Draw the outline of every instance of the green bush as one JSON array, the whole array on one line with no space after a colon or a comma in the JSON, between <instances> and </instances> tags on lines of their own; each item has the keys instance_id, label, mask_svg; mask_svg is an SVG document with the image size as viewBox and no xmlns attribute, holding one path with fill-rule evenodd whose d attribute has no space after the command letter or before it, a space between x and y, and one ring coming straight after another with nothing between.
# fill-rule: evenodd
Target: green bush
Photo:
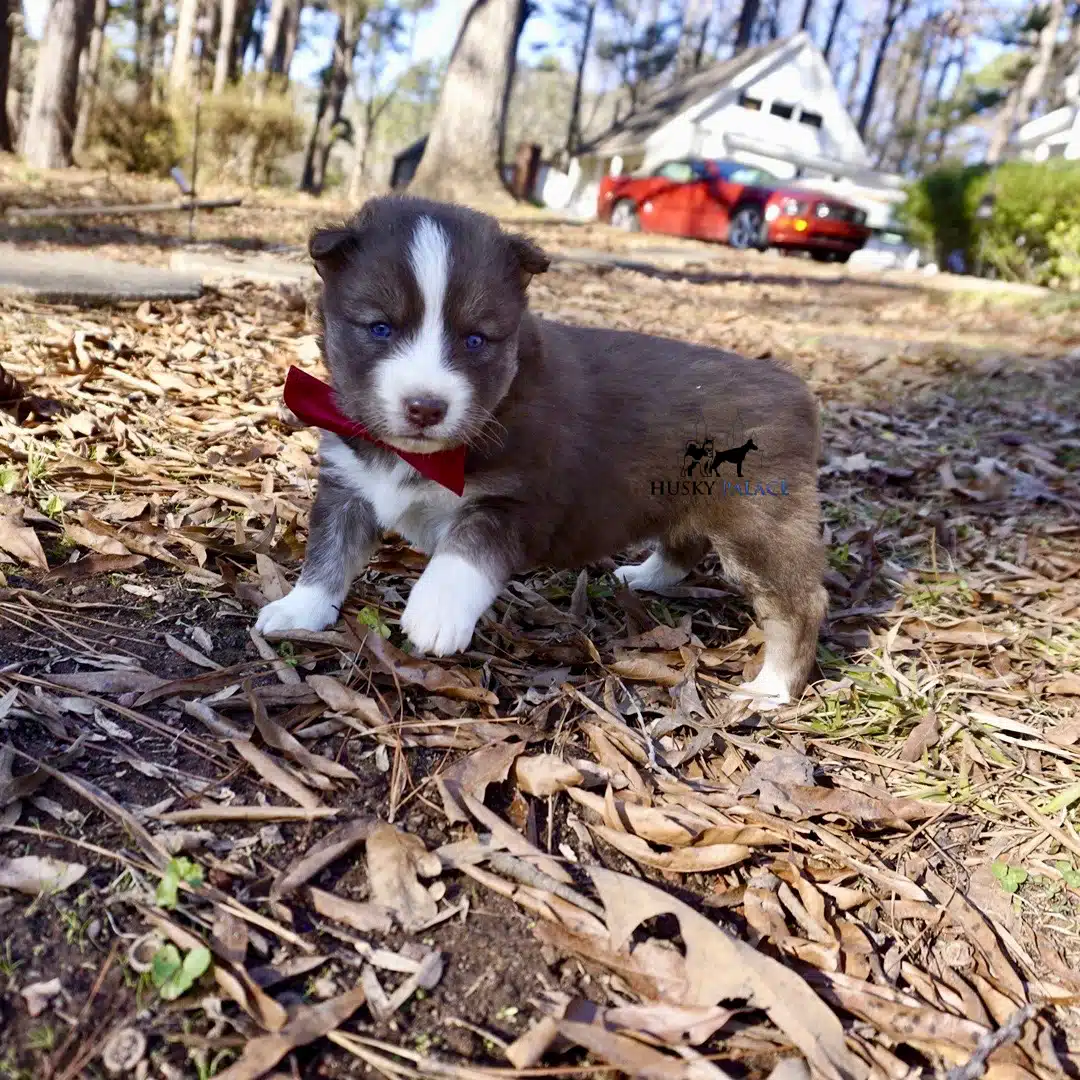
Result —
<instances>
[{"instance_id":1,"label":"green bush","mask_svg":"<svg viewBox=\"0 0 1080 1080\"><path fill-rule=\"evenodd\" d=\"M219 96L205 99L200 120L202 131L200 154L204 162L222 177L240 182L259 181L268 182L281 159L301 148L304 134L304 123L296 113L290 98L282 94L268 94L263 104L257 108L250 97L240 88L235 88Z\"/></svg>"},{"instance_id":2,"label":"green bush","mask_svg":"<svg viewBox=\"0 0 1080 1080\"><path fill-rule=\"evenodd\" d=\"M165 176L181 157L180 139L174 116L169 108L146 99L137 99L130 102L111 97L97 103L89 135L95 154L104 164L126 172Z\"/></svg>"},{"instance_id":3,"label":"green bush","mask_svg":"<svg viewBox=\"0 0 1080 1080\"><path fill-rule=\"evenodd\" d=\"M969 265L974 241L975 212L984 189L982 182L987 171L985 167L946 164L908 187L907 200L899 209L900 216L909 226L914 237L921 246L932 251L939 265L946 266L950 252L960 251Z\"/></svg>"},{"instance_id":4,"label":"green bush","mask_svg":"<svg viewBox=\"0 0 1080 1080\"><path fill-rule=\"evenodd\" d=\"M1002 278L1066 289L1080 289L1080 162L1053 161L1044 163L1009 162L992 170L985 166L944 166L911 185L902 214L918 241L934 249L940 266L946 267L949 252L961 251L967 266ZM989 191L996 199L989 219L979 220L975 214L982 198Z\"/></svg>"}]
</instances>

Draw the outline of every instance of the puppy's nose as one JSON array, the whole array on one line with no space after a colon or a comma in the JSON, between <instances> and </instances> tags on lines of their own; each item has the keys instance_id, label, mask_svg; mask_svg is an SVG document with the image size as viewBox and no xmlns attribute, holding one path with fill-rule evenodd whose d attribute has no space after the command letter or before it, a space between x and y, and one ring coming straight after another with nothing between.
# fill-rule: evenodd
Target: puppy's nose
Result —
<instances>
[{"instance_id":1,"label":"puppy's nose","mask_svg":"<svg viewBox=\"0 0 1080 1080\"><path fill-rule=\"evenodd\" d=\"M448 409L447 401L433 397L417 397L405 401L404 405L406 418L411 423L421 428L431 427L441 422L446 416Z\"/></svg>"}]
</instances>

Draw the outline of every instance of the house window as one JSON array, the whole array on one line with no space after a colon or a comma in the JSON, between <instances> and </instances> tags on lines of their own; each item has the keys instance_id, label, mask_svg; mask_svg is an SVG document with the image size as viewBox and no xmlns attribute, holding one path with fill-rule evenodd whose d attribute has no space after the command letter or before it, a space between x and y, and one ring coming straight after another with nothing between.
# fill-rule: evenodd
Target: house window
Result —
<instances>
[{"instance_id":1,"label":"house window","mask_svg":"<svg viewBox=\"0 0 1080 1080\"><path fill-rule=\"evenodd\" d=\"M821 128L823 123L822 115L812 112L803 111L799 118L799 122L815 128Z\"/></svg>"},{"instance_id":2,"label":"house window","mask_svg":"<svg viewBox=\"0 0 1080 1080\"><path fill-rule=\"evenodd\" d=\"M791 119L794 113L795 106L778 101L774 101L771 105L770 109L770 113L783 119Z\"/></svg>"},{"instance_id":3,"label":"house window","mask_svg":"<svg viewBox=\"0 0 1080 1080\"><path fill-rule=\"evenodd\" d=\"M749 110L756 111L761 111L762 107L762 100L751 96L742 91L739 97L739 105Z\"/></svg>"}]
</instances>

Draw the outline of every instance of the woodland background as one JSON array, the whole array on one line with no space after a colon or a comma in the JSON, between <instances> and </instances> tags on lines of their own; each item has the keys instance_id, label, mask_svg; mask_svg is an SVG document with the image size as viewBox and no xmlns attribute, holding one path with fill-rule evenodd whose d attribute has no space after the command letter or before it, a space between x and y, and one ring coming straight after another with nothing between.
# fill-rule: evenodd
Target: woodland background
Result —
<instances>
[{"instance_id":1,"label":"woodland background","mask_svg":"<svg viewBox=\"0 0 1080 1080\"><path fill-rule=\"evenodd\" d=\"M806 28L822 49L877 166L918 178L935 168L1006 161L1018 126L1065 103L1068 74L1080 66L1080 4L1061 0L1034 4L1017 0L742 0L376 0L7 0L0 37L0 150L20 152L30 166L56 169L73 163L164 175L175 164L190 165L197 101L203 137L199 164L205 175L243 184L283 184L318 193L338 187L351 198L387 185L392 156L434 128L416 185L454 196L498 184L498 167L522 139L541 144L548 159L571 154L662 86L744 48ZM1078 200L1073 182L1066 202Z\"/></svg>"}]
</instances>

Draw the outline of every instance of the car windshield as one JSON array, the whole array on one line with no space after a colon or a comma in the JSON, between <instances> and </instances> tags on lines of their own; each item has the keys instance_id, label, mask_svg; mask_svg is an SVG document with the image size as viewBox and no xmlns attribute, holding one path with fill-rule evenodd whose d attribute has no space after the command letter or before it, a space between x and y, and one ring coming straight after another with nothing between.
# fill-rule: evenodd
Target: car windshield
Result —
<instances>
[{"instance_id":1,"label":"car windshield","mask_svg":"<svg viewBox=\"0 0 1080 1080\"><path fill-rule=\"evenodd\" d=\"M730 182L742 185L761 186L772 186L780 183L780 179L762 168L727 161L712 162L718 174L724 179Z\"/></svg>"}]
</instances>

